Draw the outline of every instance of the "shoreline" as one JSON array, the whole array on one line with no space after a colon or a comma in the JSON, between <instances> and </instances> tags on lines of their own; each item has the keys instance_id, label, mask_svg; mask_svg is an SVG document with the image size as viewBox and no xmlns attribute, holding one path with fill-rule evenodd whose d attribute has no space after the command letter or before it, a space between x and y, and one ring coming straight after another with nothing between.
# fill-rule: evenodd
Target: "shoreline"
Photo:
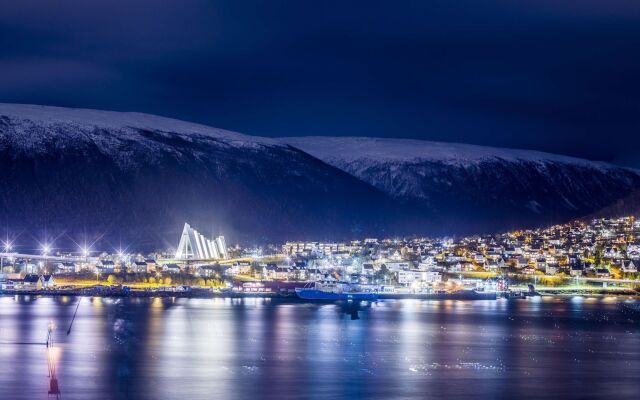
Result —
<instances>
[{"instance_id":1,"label":"shoreline","mask_svg":"<svg viewBox=\"0 0 640 400\"><path fill-rule=\"evenodd\" d=\"M232 299L243 298L285 299L303 302L328 302L325 300L307 300L298 298L295 294L265 293L247 293L229 292L219 293L204 291L178 292L168 291L132 291L128 292L118 291L101 291L81 289L79 290L0 290L0 296L8 296L75 297L132 298L186 298L205 299L228 298ZM626 291L611 291L603 290L591 292L577 292L558 290L543 290L533 295L513 296L509 297L503 296L496 292L469 292L421 294L403 293L383 293L379 294L378 300L461 300L465 301L511 299L523 299L530 297L560 296L565 297L574 296L587 297L614 296L634 298L640 298L640 293L632 290Z\"/></svg>"}]
</instances>

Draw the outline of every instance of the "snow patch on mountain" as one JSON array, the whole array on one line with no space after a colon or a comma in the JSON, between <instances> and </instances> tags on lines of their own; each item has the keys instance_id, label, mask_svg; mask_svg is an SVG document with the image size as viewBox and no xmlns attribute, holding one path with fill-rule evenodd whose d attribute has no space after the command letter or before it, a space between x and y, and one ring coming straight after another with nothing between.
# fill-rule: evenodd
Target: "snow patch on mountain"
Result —
<instances>
[{"instance_id":1,"label":"snow patch on mountain","mask_svg":"<svg viewBox=\"0 0 640 400\"><path fill-rule=\"evenodd\" d=\"M0 115L8 117L12 119L30 121L43 126L51 126L60 124L81 127L86 129L95 127L104 129L123 130L127 128L148 129L192 135L203 135L235 142L239 144L250 143L260 143L275 144L275 140L259 137L251 136L194 123L148 114L133 112L118 112L97 110L23 104L0 103Z\"/></svg>"},{"instance_id":2,"label":"snow patch on mountain","mask_svg":"<svg viewBox=\"0 0 640 400\"><path fill-rule=\"evenodd\" d=\"M513 162L534 162L542 165L549 162L578 165L594 168L620 168L603 162L596 162L567 156L528 150L501 148L455 143L436 142L410 139L398 139L355 137L289 137L280 140L333 164L343 165L357 161L365 161L369 160L376 163L390 163L399 162L406 163L437 162L461 166L475 165L483 162L499 160Z\"/></svg>"},{"instance_id":3,"label":"snow patch on mountain","mask_svg":"<svg viewBox=\"0 0 640 400\"><path fill-rule=\"evenodd\" d=\"M281 139L286 143L310 154L372 185L392 197L412 207L423 208L435 215L451 219L460 216L461 224L471 224L475 219L479 226L490 226L492 222L507 221L514 226L539 223L543 221L564 221L597 211L630 194L640 187L640 171L605 163L534 151L489 147L452 143L444 143L404 139L390 139L351 137L297 137Z\"/></svg>"},{"instance_id":4,"label":"snow patch on mountain","mask_svg":"<svg viewBox=\"0 0 640 400\"><path fill-rule=\"evenodd\" d=\"M141 162L153 162L160 155L169 155L175 158L185 157L206 158L211 147L224 148L236 148L257 151L267 147L285 147L272 139L250 136L197 124L147 114L78 109L34 105L8 104L0 104L0 150L8 149L11 153L21 152L35 154L65 153L74 151L88 153L96 150L113 159L123 168L129 168Z\"/></svg>"}]
</instances>

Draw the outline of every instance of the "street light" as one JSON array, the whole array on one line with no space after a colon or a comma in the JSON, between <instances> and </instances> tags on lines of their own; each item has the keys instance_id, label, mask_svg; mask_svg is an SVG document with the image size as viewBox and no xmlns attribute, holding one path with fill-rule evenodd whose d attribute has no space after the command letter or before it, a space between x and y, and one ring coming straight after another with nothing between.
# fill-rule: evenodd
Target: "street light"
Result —
<instances>
[{"instance_id":1,"label":"street light","mask_svg":"<svg viewBox=\"0 0 640 400\"><path fill-rule=\"evenodd\" d=\"M44 268L45 272L47 268L47 256L48 254L51 250L51 248L49 244L45 244L42 246L42 250L44 258Z\"/></svg>"},{"instance_id":2,"label":"street light","mask_svg":"<svg viewBox=\"0 0 640 400\"><path fill-rule=\"evenodd\" d=\"M119 249L117 252L118 267L121 272L126 272L126 268L125 257L124 253L122 249Z\"/></svg>"},{"instance_id":3,"label":"street light","mask_svg":"<svg viewBox=\"0 0 640 400\"><path fill-rule=\"evenodd\" d=\"M4 244L5 255L6 254L10 252L12 248L11 243L7 241ZM4 258L2 257L0 257L0 273L2 273L4 268L3 262Z\"/></svg>"},{"instance_id":4,"label":"street light","mask_svg":"<svg viewBox=\"0 0 640 400\"><path fill-rule=\"evenodd\" d=\"M85 246L81 248L82 257L84 258L84 263L81 267L82 270L85 270L87 267L88 261L88 257L90 253L90 249Z\"/></svg>"}]
</instances>

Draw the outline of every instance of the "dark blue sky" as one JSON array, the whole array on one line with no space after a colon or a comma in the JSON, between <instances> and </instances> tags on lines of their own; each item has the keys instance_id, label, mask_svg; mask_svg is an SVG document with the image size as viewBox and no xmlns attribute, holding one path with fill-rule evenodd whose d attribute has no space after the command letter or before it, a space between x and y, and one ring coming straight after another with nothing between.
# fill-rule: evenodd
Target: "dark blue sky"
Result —
<instances>
[{"instance_id":1,"label":"dark blue sky","mask_svg":"<svg viewBox=\"0 0 640 400\"><path fill-rule=\"evenodd\" d=\"M263 136L338 135L406 137L536 149L596 159L622 161L640 166L636 155L640 155L640 9L638 1L554 0L330 1L162 0L4 0L0 5L0 101L147 112L200 122L218 127Z\"/></svg>"}]
</instances>

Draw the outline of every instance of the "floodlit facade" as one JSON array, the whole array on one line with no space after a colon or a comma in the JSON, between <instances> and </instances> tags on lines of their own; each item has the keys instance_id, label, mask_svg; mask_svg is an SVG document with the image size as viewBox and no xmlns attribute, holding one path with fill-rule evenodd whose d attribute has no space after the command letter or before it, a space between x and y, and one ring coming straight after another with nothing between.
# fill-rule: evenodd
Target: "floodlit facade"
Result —
<instances>
[{"instance_id":1,"label":"floodlit facade","mask_svg":"<svg viewBox=\"0 0 640 400\"><path fill-rule=\"evenodd\" d=\"M188 223L185 223L178 247L175 255L176 259L223 259L228 257L228 254L225 240L222 235L214 239L208 239L190 226Z\"/></svg>"}]
</instances>

